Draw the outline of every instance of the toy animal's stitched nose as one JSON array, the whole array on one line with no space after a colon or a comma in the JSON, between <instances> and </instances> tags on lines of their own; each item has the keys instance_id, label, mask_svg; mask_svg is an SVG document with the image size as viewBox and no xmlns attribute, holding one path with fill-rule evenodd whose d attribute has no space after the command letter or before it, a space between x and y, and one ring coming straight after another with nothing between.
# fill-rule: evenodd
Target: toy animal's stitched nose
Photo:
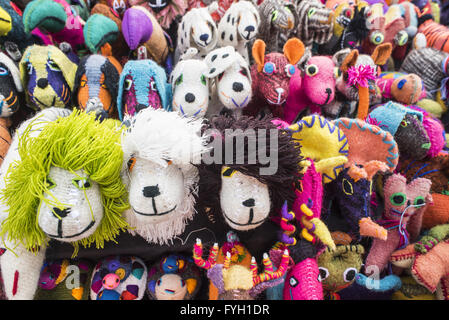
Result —
<instances>
[{"instance_id":1,"label":"toy animal's stitched nose","mask_svg":"<svg viewBox=\"0 0 449 320\"><path fill-rule=\"evenodd\" d=\"M62 210L58 208L54 207L52 212L55 217L59 219L60 218L65 218L70 212L70 208L66 208Z\"/></svg>"},{"instance_id":2,"label":"toy animal's stitched nose","mask_svg":"<svg viewBox=\"0 0 449 320\"><path fill-rule=\"evenodd\" d=\"M332 92L333 91L329 88L327 88L326 87L325 92L330 95Z\"/></svg>"},{"instance_id":3,"label":"toy animal's stitched nose","mask_svg":"<svg viewBox=\"0 0 449 320\"><path fill-rule=\"evenodd\" d=\"M200 35L199 39L204 42L206 42L208 40L209 36L208 34L204 34Z\"/></svg>"},{"instance_id":4,"label":"toy animal's stitched nose","mask_svg":"<svg viewBox=\"0 0 449 320\"><path fill-rule=\"evenodd\" d=\"M143 188L143 195L146 197L153 198L159 195L160 195L160 191L158 187L158 185L154 186L148 186Z\"/></svg>"},{"instance_id":5,"label":"toy animal's stitched nose","mask_svg":"<svg viewBox=\"0 0 449 320\"><path fill-rule=\"evenodd\" d=\"M136 104L135 110L136 108L136 112L138 112L146 108L147 108L147 106L143 104L138 104L137 106Z\"/></svg>"},{"instance_id":6,"label":"toy animal's stitched nose","mask_svg":"<svg viewBox=\"0 0 449 320\"><path fill-rule=\"evenodd\" d=\"M191 103L193 103L195 100L195 95L191 93L187 93L185 96L185 98L186 102Z\"/></svg>"},{"instance_id":7,"label":"toy animal's stitched nose","mask_svg":"<svg viewBox=\"0 0 449 320\"><path fill-rule=\"evenodd\" d=\"M277 88L276 91L278 94L278 95L282 95L284 93L284 89L282 88Z\"/></svg>"},{"instance_id":8,"label":"toy animal's stitched nose","mask_svg":"<svg viewBox=\"0 0 449 320\"><path fill-rule=\"evenodd\" d=\"M251 32L255 31L255 27L253 26L247 26L244 30L250 33Z\"/></svg>"},{"instance_id":9,"label":"toy animal's stitched nose","mask_svg":"<svg viewBox=\"0 0 449 320\"><path fill-rule=\"evenodd\" d=\"M253 198L249 198L251 199L248 199L242 202L243 205L247 207L254 207L255 205L255 200Z\"/></svg>"},{"instance_id":10,"label":"toy animal's stitched nose","mask_svg":"<svg viewBox=\"0 0 449 320\"><path fill-rule=\"evenodd\" d=\"M37 85L38 87L42 89L46 88L48 84L48 80L44 78L40 78L39 80L38 78Z\"/></svg>"},{"instance_id":11,"label":"toy animal's stitched nose","mask_svg":"<svg viewBox=\"0 0 449 320\"><path fill-rule=\"evenodd\" d=\"M235 92L241 92L244 88L243 84L239 82L234 82L232 87Z\"/></svg>"}]
</instances>

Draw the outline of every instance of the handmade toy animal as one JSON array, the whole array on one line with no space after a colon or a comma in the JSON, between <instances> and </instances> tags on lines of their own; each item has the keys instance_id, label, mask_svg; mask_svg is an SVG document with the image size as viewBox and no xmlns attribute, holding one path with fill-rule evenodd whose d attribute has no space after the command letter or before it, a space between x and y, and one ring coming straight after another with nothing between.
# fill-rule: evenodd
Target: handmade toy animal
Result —
<instances>
[{"instance_id":1,"label":"handmade toy animal","mask_svg":"<svg viewBox=\"0 0 449 320\"><path fill-rule=\"evenodd\" d=\"M237 52L245 59L248 64L250 63L247 45L257 37L259 29L260 18L258 10L251 1L241 0L243 1L233 2L218 24L218 47L232 46L235 47Z\"/></svg>"},{"instance_id":2,"label":"handmade toy animal","mask_svg":"<svg viewBox=\"0 0 449 320\"><path fill-rule=\"evenodd\" d=\"M33 118L24 122L17 130L10 149L0 170L5 179L0 182L3 195L1 206L2 231L2 247L7 248L6 252L0 257L0 265L6 293L8 299L32 299L35 293L46 250L50 239L70 243L74 246L76 255L80 245L85 247L95 243L97 249L103 247L105 241L113 240L119 232L128 226L121 213L129 206L126 194L126 189L120 177L123 153L120 144L120 130L118 121L108 120L100 122L94 120L94 115L57 108L49 108L39 113ZM9 166L14 160L15 166Z\"/></svg>"},{"instance_id":3,"label":"handmade toy animal","mask_svg":"<svg viewBox=\"0 0 449 320\"><path fill-rule=\"evenodd\" d=\"M6 47L6 42L11 42L15 44L19 49L21 53L29 46L35 43L35 39L28 33L25 30L23 23L22 15L22 11L17 7L15 3L7 0L0 0L0 7L1 9L0 16L2 19L2 23L0 27L0 43L2 47Z\"/></svg>"},{"instance_id":4,"label":"handmade toy animal","mask_svg":"<svg viewBox=\"0 0 449 320\"><path fill-rule=\"evenodd\" d=\"M42 46L34 45L27 48L20 62L19 67L22 83L25 88L27 102L32 107L38 110L51 107L71 107L71 102L72 94L77 66L72 62L68 58L63 52L54 46Z\"/></svg>"},{"instance_id":5,"label":"handmade toy animal","mask_svg":"<svg viewBox=\"0 0 449 320\"><path fill-rule=\"evenodd\" d=\"M97 13L91 15L85 23L83 29L84 40L86 46L92 54L96 54L101 52L102 47L107 43L111 43L115 44L119 36L120 32L119 26L114 20L103 14Z\"/></svg>"},{"instance_id":6,"label":"handmade toy animal","mask_svg":"<svg viewBox=\"0 0 449 320\"><path fill-rule=\"evenodd\" d=\"M76 72L75 79L75 84L73 90L73 95L74 105L80 109L87 112L94 112L98 117L102 119L110 117L114 118L118 118L116 105L117 101L118 86L120 74L123 68L113 56L90 55L81 59Z\"/></svg>"},{"instance_id":7,"label":"handmade toy animal","mask_svg":"<svg viewBox=\"0 0 449 320\"><path fill-rule=\"evenodd\" d=\"M252 49L252 55L256 63L251 68L252 87L253 97L250 103L244 111L244 114L255 116L260 113L271 113L276 117L283 118L283 107L289 94L289 85L290 79L298 70L295 66L303 56L305 51L303 43L298 38L291 38L284 45L283 53L274 52L266 54L266 44L258 38L255 42Z\"/></svg>"},{"instance_id":8,"label":"handmade toy animal","mask_svg":"<svg viewBox=\"0 0 449 320\"><path fill-rule=\"evenodd\" d=\"M173 0L167 1L169 0L153 0L149 1L135 0L129 0L129 5L132 6L137 6L137 5L145 7L156 19L157 21L164 30L170 29L173 24L177 27L176 18L180 16L184 16L188 8L190 8L187 3L187 1Z\"/></svg>"},{"instance_id":9,"label":"handmade toy animal","mask_svg":"<svg viewBox=\"0 0 449 320\"><path fill-rule=\"evenodd\" d=\"M241 116L244 109L252 98L252 87L250 71L248 64L244 58L231 46L221 48L211 51L204 60L208 68L206 76L213 85L215 93L209 109L207 113L209 117L219 113L223 108L232 113L237 117Z\"/></svg>"},{"instance_id":10,"label":"handmade toy animal","mask_svg":"<svg viewBox=\"0 0 449 320\"><path fill-rule=\"evenodd\" d=\"M398 249L402 249L410 243L415 241L421 230L422 217L427 205L433 201L430 192L431 181L425 178L419 178L412 180L408 185L405 177L399 174L395 174L385 179L383 191L385 202L385 206L382 219L378 223L388 229L388 236L386 240L374 239L365 262L365 267L370 268L375 265L381 273L386 268L392 253Z\"/></svg>"},{"instance_id":11,"label":"handmade toy animal","mask_svg":"<svg viewBox=\"0 0 449 320\"><path fill-rule=\"evenodd\" d=\"M153 15L143 6L133 6L125 11L122 22L122 32L125 40L131 50L136 50L138 59L150 59L161 65L163 65L166 60L169 53L169 47L163 30Z\"/></svg>"},{"instance_id":12,"label":"handmade toy animal","mask_svg":"<svg viewBox=\"0 0 449 320\"><path fill-rule=\"evenodd\" d=\"M101 0L96 4L101 4L106 5L111 8L122 18L127 8L128 8L133 5L131 5L128 0Z\"/></svg>"},{"instance_id":13,"label":"handmade toy animal","mask_svg":"<svg viewBox=\"0 0 449 320\"><path fill-rule=\"evenodd\" d=\"M417 75L412 73L408 74L396 72L381 72L376 80L376 84L380 89L382 94L383 100L392 100L406 105L415 104L420 100L426 97L426 93L422 79Z\"/></svg>"},{"instance_id":14,"label":"handmade toy animal","mask_svg":"<svg viewBox=\"0 0 449 320\"><path fill-rule=\"evenodd\" d=\"M198 180L198 171L193 164L198 164L201 154L206 151L205 142L206 136L200 136L202 123L201 119L194 120L181 116L177 113L147 108L138 113L134 117L129 119L130 127L123 139L122 145L124 152L124 164L127 164L123 174L127 180L131 208L125 213L128 222L132 228L130 232L141 236L151 243L164 244L182 233L188 221L192 219L195 214L195 197Z\"/></svg>"},{"instance_id":15,"label":"handmade toy animal","mask_svg":"<svg viewBox=\"0 0 449 320\"><path fill-rule=\"evenodd\" d=\"M159 300L191 300L195 298L201 286L202 281L200 271L194 263L191 257L187 257L176 254L172 254L165 257L151 267L148 272L148 277L147 292L152 299Z\"/></svg>"},{"instance_id":16,"label":"handmade toy animal","mask_svg":"<svg viewBox=\"0 0 449 320\"><path fill-rule=\"evenodd\" d=\"M175 64L179 59L179 57L191 47L198 49L197 57L203 58L212 50L216 47L218 40L218 30L215 21L211 18L211 13L218 9L218 5L216 2L212 2L208 7L202 8L194 8L189 11L183 16L181 21L178 26L177 41L177 45L175 51Z\"/></svg>"},{"instance_id":17,"label":"handmade toy animal","mask_svg":"<svg viewBox=\"0 0 449 320\"><path fill-rule=\"evenodd\" d=\"M284 250L280 263L275 271L273 264L268 255L264 254L263 262L265 271L259 274L257 263L253 256L250 267L247 268L237 264L230 266L231 255L228 251L223 264L217 264L218 245L211 248L207 261L202 258L203 252L201 240L198 238L193 250L193 258L197 266L206 270L208 277L219 290L219 300L254 300L258 295L269 287L277 285L282 281L282 277L286 271L289 261L289 254L288 250Z\"/></svg>"},{"instance_id":18,"label":"handmade toy animal","mask_svg":"<svg viewBox=\"0 0 449 320\"><path fill-rule=\"evenodd\" d=\"M149 107L155 109L161 108L165 110L171 111L171 86L167 82L166 72L155 61L144 59L146 60L130 60L124 66L120 76L118 87L117 104L118 113L120 121L124 119L124 115L128 115L132 116L144 109Z\"/></svg>"},{"instance_id":19,"label":"handmade toy animal","mask_svg":"<svg viewBox=\"0 0 449 320\"><path fill-rule=\"evenodd\" d=\"M418 32L422 33L426 36L427 42L427 46L444 52L449 53L449 47L446 42L447 37L449 33L448 27L440 24L434 20L432 16L428 14L422 14L419 19L419 23Z\"/></svg>"},{"instance_id":20,"label":"handmade toy animal","mask_svg":"<svg viewBox=\"0 0 449 320\"><path fill-rule=\"evenodd\" d=\"M287 200L289 207L293 203L295 196L293 184L299 177L300 167L299 163L302 159L299 148L292 138L291 133L284 129L280 129L267 117L261 119L244 116L237 118L223 116L218 116L211 119L207 129L215 138L210 144L212 148L210 153L202 156L202 163L199 167L200 176L198 204L199 213L213 216L215 221L223 226L224 233L231 229L235 232L243 245L256 257L261 256L264 251L269 250L277 240L277 232L280 228L269 219ZM241 153L248 148L249 140L256 149L261 148L260 143L264 143L264 149L268 155L272 146L277 142L277 169L270 168L269 160L244 154ZM226 144L241 145L230 150L226 148ZM247 140L248 134L252 138Z\"/></svg>"},{"instance_id":21,"label":"handmade toy animal","mask_svg":"<svg viewBox=\"0 0 449 320\"><path fill-rule=\"evenodd\" d=\"M306 115L316 113L321 115L321 106L325 105L333 101L335 94L336 68L334 62L330 57L322 56L313 56L305 63L303 76L298 72L293 75L290 81L289 90L289 94L285 103L283 120L289 123L294 123ZM301 81L297 79L301 77Z\"/></svg>"},{"instance_id":22,"label":"handmade toy animal","mask_svg":"<svg viewBox=\"0 0 449 320\"><path fill-rule=\"evenodd\" d=\"M387 131L394 137L399 149L400 159L409 159L422 160L427 154L431 146L429 137L422 123L423 119L423 114L419 111L408 108L400 104L391 101L376 108L370 112L368 121L367 122L375 124Z\"/></svg>"},{"instance_id":23,"label":"handmade toy animal","mask_svg":"<svg viewBox=\"0 0 449 320\"><path fill-rule=\"evenodd\" d=\"M141 300L145 293L145 289L147 281L147 268L145 264L140 258L133 256L119 255L121 256L110 256L99 261L93 271L91 281L90 296L91 300Z\"/></svg>"},{"instance_id":24,"label":"handmade toy animal","mask_svg":"<svg viewBox=\"0 0 449 320\"><path fill-rule=\"evenodd\" d=\"M288 35L295 30L293 29L297 23L295 16L296 9L294 4L291 2L283 0L265 0L259 5L258 9L260 18L260 23L258 31L257 38L266 43L266 49L267 53L274 52L278 52L281 48L279 41L280 35Z\"/></svg>"},{"instance_id":25,"label":"handmade toy animal","mask_svg":"<svg viewBox=\"0 0 449 320\"><path fill-rule=\"evenodd\" d=\"M197 53L197 49L191 48L183 55L178 63L177 63L170 76L170 82L172 89L172 97L173 95L172 105L173 111L179 112L182 116L191 117L204 117L208 110L210 97L210 87L209 78L207 77L208 67L204 60L192 59Z\"/></svg>"}]
</instances>

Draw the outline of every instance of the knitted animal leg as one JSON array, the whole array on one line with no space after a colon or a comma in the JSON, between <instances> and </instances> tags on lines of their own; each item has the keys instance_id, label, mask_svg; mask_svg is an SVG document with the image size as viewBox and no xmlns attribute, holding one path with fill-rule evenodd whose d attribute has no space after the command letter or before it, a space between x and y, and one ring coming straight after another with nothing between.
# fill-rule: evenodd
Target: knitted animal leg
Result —
<instances>
[{"instance_id":1,"label":"knitted animal leg","mask_svg":"<svg viewBox=\"0 0 449 320\"><path fill-rule=\"evenodd\" d=\"M379 268L379 272L382 272L387 265L390 260L390 258L395 249L396 249L399 242L399 236L398 231L394 230L388 232L388 237L386 241L378 239L374 239L373 243L368 255L365 263L365 267L368 268L371 266L376 266Z\"/></svg>"},{"instance_id":2,"label":"knitted animal leg","mask_svg":"<svg viewBox=\"0 0 449 320\"><path fill-rule=\"evenodd\" d=\"M294 266L287 274L283 294L284 300L323 300L323 291L321 283L318 281L319 271L316 259L307 258Z\"/></svg>"},{"instance_id":3,"label":"knitted animal leg","mask_svg":"<svg viewBox=\"0 0 449 320\"><path fill-rule=\"evenodd\" d=\"M410 244L412 245L409 245L403 249L395 251L391 256L390 260L393 265L398 267L401 268L405 268L407 269L412 267L415 258L419 253L416 252L414 248L414 244Z\"/></svg>"},{"instance_id":4,"label":"knitted animal leg","mask_svg":"<svg viewBox=\"0 0 449 320\"><path fill-rule=\"evenodd\" d=\"M33 300L37 288L41 269L44 261L46 248L42 247L39 251L35 253L27 250L21 244L14 248L14 244L7 243L8 247L13 249L13 253L9 248L0 258L0 266L6 295L9 300Z\"/></svg>"},{"instance_id":5,"label":"knitted animal leg","mask_svg":"<svg viewBox=\"0 0 449 320\"><path fill-rule=\"evenodd\" d=\"M359 102L357 116L358 119L365 120L368 113L369 105L369 88L367 87L359 86Z\"/></svg>"},{"instance_id":6,"label":"knitted animal leg","mask_svg":"<svg viewBox=\"0 0 449 320\"><path fill-rule=\"evenodd\" d=\"M431 293L435 292L440 281L443 277L449 273L449 243L443 242L437 245L429 252L425 254L417 256L412 267L412 274L416 281L427 288Z\"/></svg>"}]
</instances>

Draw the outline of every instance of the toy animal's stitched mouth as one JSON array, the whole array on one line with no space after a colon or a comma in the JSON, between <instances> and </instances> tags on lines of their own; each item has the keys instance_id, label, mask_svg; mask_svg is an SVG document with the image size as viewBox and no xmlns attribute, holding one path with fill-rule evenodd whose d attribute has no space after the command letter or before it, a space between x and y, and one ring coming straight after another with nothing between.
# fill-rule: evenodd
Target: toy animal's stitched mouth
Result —
<instances>
[{"instance_id":1,"label":"toy animal's stitched mouth","mask_svg":"<svg viewBox=\"0 0 449 320\"><path fill-rule=\"evenodd\" d=\"M251 207L250 211L250 215L248 221L248 223L240 223L236 222L231 219L223 212L223 216L233 224L237 225L238 226L245 226L258 225L264 222L267 218L264 218L256 222L252 222L253 216L253 210Z\"/></svg>"},{"instance_id":2,"label":"toy animal's stitched mouth","mask_svg":"<svg viewBox=\"0 0 449 320\"><path fill-rule=\"evenodd\" d=\"M50 108L48 107L52 107L55 106L56 98L57 97L54 97L51 105L50 106L45 104L45 103L42 102L36 97L33 98L40 104L44 106Z\"/></svg>"},{"instance_id":3,"label":"toy animal's stitched mouth","mask_svg":"<svg viewBox=\"0 0 449 320\"><path fill-rule=\"evenodd\" d=\"M267 98L266 100L271 104L274 105L281 105L287 100L285 99L281 101L280 100L279 98L277 102L275 102Z\"/></svg>"},{"instance_id":4,"label":"toy animal's stitched mouth","mask_svg":"<svg viewBox=\"0 0 449 320\"><path fill-rule=\"evenodd\" d=\"M241 104L238 104L234 99L234 98L227 96L223 91L219 92L225 97L228 99L230 98L233 103L236 107L236 108L240 108L244 107L244 106L247 101L249 97L248 95Z\"/></svg>"},{"instance_id":5,"label":"toy animal's stitched mouth","mask_svg":"<svg viewBox=\"0 0 449 320\"><path fill-rule=\"evenodd\" d=\"M58 223L58 235L53 235L45 232L49 237L57 239L68 239L76 237L86 232L94 226L95 222L95 220L92 220L90 224L84 229L80 232L72 235L67 236L63 236L62 233L62 220L59 220Z\"/></svg>"},{"instance_id":6,"label":"toy animal's stitched mouth","mask_svg":"<svg viewBox=\"0 0 449 320\"><path fill-rule=\"evenodd\" d=\"M175 290L167 289L164 290L164 291L169 294L174 294L175 292Z\"/></svg>"},{"instance_id":7,"label":"toy animal's stitched mouth","mask_svg":"<svg viewBox=\"0 0 449 320\"><path fill-rule=\"evenodd\" d=\"M138 211L132 207L132 210L136 213L140 215L147 216L162 216L170 213L176 209L177 207L177 205L176 204L173 208L167 211L159 213L145 213Z\"/></svg>"}]
</instances>

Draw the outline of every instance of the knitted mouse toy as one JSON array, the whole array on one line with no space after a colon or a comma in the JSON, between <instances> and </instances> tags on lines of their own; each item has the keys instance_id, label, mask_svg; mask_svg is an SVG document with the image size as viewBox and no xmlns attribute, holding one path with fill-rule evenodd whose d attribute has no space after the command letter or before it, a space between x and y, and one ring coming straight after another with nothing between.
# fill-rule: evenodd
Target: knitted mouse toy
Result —
<instances>
[{"instance_id":1,"label":"knitted mouse toy","mask_svg":"<svg viewBox=\"0 0 449 320\"><path fill-rule=\"evenodd\" d=\"M426 97L426 91L422 79L417 75L412 73L408 74L397 72L381 72L376 80L376 84L380 89L384 100L392 100L406 105L415 104L420 100Z\"/></svg>"}]
</instances>

